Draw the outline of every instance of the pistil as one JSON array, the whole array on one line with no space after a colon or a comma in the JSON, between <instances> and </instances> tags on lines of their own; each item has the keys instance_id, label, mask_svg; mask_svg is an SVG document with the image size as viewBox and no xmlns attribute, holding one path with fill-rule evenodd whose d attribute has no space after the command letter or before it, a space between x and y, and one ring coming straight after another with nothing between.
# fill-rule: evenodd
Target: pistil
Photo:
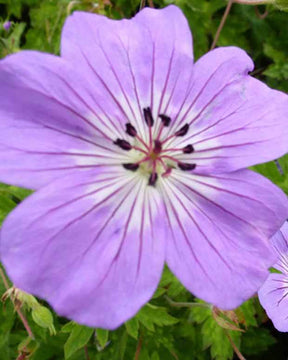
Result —
<instances>
[{"instance_id":1,"label":"pistil","mask_svg":"<svg viewBox=\"0 0 288 360\"><path fill-rule=\"evenodd\" d=\"M173 134L164 139L161 140L161 136L164 128L169 126L171 122L171 118L164 114L159 114L159 118L161 119L161 123L156 135L153 140L153 134L152 129L154 125L154 120L150 106L143 109L144 119L149 131L149 139L147 143L139 136L135 127L130 123L126 123L126 133L130 136L136 138L141 145L131 145L127 140L117 138L114 144L127 151L133 149L144 154L144 157L139 161L132 163L126 163L122 164L125 169L132 171L136 171L143 163L147 163L147 165L142 167L142 171L149 173L148 182L148 186L155 186L159 175L159 169L162 168L161 176L165 178L169 176L174 168L178 167L181 171L190 171L195 169L196 164L183 162L178 160L177 157L169 155L169 152L180 152L186 154L190 154L194 152L194 148L192 144L189 144L181 148L169 148L163 149L163 145L171 139L175 137L183 137L189 132L189 123L185 124ZM166 164L168 159L172 164Z\"/></svg>"}]
</instances>

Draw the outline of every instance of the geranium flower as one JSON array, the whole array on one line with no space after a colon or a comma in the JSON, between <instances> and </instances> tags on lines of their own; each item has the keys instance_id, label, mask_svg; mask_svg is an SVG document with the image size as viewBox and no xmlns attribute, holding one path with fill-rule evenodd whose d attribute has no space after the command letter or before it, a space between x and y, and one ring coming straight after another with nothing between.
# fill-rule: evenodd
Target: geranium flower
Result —
<instances>
[{"instance_id":1,"label":"geranium flower","mask_svg":"<svg viewBox=\"0 0 288 360\"><path fill-rule=\"evenodd\" d=\"M8 32L10 30L12 23L9 21L5 21L3 24L3 26L4 30Z\"/></svg>"},{"instance_id":2,"label":"geranium flower","mask_svg":"<svg viewBox=\"0 0 288 360\"><path fill-rule=\"evenodd\" d=\"M276 329L283 332L288 332L288 222L285 222L281 229L272 239L273 246L278 259L276 263L273 267L279 272L277 273L271 273L261 288L258 293L260 302L266 311L268 316L272 321Z\"/></svg>"},{"instance_id":3,"label":"geranium flower","mask_svg":"<svg viewBox=\"0 0 288 360\"><path fill-rule=\"evenodd\" d=\"M62 36L61 57L30 51L21 52L2 61L0 65L0 82L1 86L0 179L5 182L39 190L26 200L9 215L1 230L1 258L11 278L17 287L47 300L58 313L88 325L113 329L134 315L151 297L157 286L165 262L182 283L195 295L223 309L232 309L255 293L268 275L268 267L276 260L267 240L282 226L288 211L286 196L269 181L244 167L276 158L288 151L287 136L288 100L285 94L275 91L248 75L254 64L244 51L235 47L219 48L210 52L193 64L191 35L186 19L177 7L170 6L162 10L145 9L130 20L114 21L98 15L76 12L66 20Z\"/></svg>"}]
</instances>

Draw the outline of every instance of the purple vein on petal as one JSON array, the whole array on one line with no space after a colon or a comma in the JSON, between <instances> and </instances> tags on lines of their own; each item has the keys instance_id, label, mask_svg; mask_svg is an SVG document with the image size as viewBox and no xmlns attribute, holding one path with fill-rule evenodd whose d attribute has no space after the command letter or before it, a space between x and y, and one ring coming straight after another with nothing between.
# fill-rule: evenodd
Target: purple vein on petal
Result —
<instances>
[{"instance_id":1,"label":"purple vein on petal","mask_svg":"<svg viewBox=\"0 0 288 360\"><path fill-rule=\"evenodd\" d=\"M146 200L147 194L147 186L144 191L145 191L144 195L143 196L143 205L141 213L141 220L139 242L140 240L139 247L138 258L137 265L137 269L136 278L138 277L140 270L141 260L142 256L143 240L144 227L145 217L146 213L145 210L147 199ZM149 229L153 227L151 222L149 227Z\"/></svg>"},{"instance_id":2,"label":"purple vein on petal","mask_svg":"<svg viewBox=\"0 0 288 360\"><path fill-rule=\"evenodd\" d=\"M59 74L55 74L51 71L53 74L58 76L65 84L76 97L91 111L96 118L100 118L99 114L96 114L95 110L88 104L82 96L80 96L78 92L67 82L65 78L60 77L60 75ZM102 119L102 123L105 127L111 131L111 129L107 126L106 122ZM119 133L118 129L115 126L113 122L114 127L116 131L115 135L117 136ZM95 98L90 92L90 96L95 100ZM100 109L100 106L98 102L95 103L99 106ZM97 126L98 131L100 132L100 131ZM94 124L93 124L94 126L96 125ZM101 109L102 111L102 108Z\"/></svg>"},{"instance_id":3,"label":"purple vein on petal","mask_svg":"<svg viewBox=\"0 0 288 360\"><path fill-rule=\"evenodd\" d=\"M211 242L205 233L198 224L193 217L178 195L176 193L175 188L177 188L184 197L199 210L202 214L208 218L212 225L216 225L215 224L207 214L192 200L179 188L178 189L176 184L175 186L174 184L174 189L169 182L167 182L167 186L169 186L171 191L172 191L186 213L190 219L194 224L198 230L202 235L208 244L216 254L222 261L226 266L228 269L232 271L231 267L223 257L219 251L215 247ZM232 240L228 239L226 235L224 236L230 241ZM224 235L224 234L221 230L221 234ZM218 226L216 226L219 230L220 230Z\"/></svg>"},{"instance_id":4,"label":"purple vein on petal","mask_svg":"<svg viewBox=\"0 0 288 360\"><path fill-rule=\"evenodd\" d=\"M114 101L117 106L122 113L125 119L129 119L129 117L116 97L107 85L103 79L91 64L90 62L82 50L80 50L82 55L86 62L89 67L99 80L108 93ZM97 104L101 110L105 113L107 118L118 133L119 135L119 128L117 128L115 124L111 119L105 112L103 108L98 104ZM125 131L123 127L122 128L122 129L125 135ZM119 122L120 126L123 123Z\"/></svg>"},{"instance_id":5,"label":"purple vein on petal","mask_svg":"<svg viewBox=\"0 0 288 360\"><path fill-rule=\"evenodd\" d=\"M48 248L57 237L61 233L66 230L76 222L81 220L106 202L110 199L115 195L119 193L126 187L129 182L128 180L126 183L121 186L117 187L118 188L108 195L98 203L89 208L86 212L69 221L64 227L57 231L57 233L52 236L47 243L47 246L44 248L42 253L40 257L41 258L47 250ZM88 246L86 250L80 256L84 256L89 250L93 245L97 239L95 239L92 244ZM133 187L131 186L125 194L120 205L119 204L118 209L122 203ZM93 192L95 194L101 190L97 190ZM111 185L108 185L104 187L108 187ZM102 191L104 188L103 186Z\"/></svg>"},{"instance_id":6,"label":"purple vein on petal","mask_svg":"<svg viewBox=\"0 0 288 360\"><path fill-rule=\"evenodd\" d=\"M107 165L107 163L102 163L104 164L85 165L79 165L73 166L75 165L69 166L60 167L50 168L37 169L25 168L24 170L22 167L20 171L39 172L52 171L66 170L83 169L88 169L102 167L106 167ZM119 163L118 162L116 163L117 162L109 164L109 166L113 167L115 166L119 167ZM6 168L6 169L11 171L15 171L15 168Z\"/></svg>"},{"instance_id":7,"label":"purple vein on petal","mask_svg":"<svg viewBox=\"0 0 288 360\"><path fill-rule=\"evenodd\" d=\"M120 254L126 238L130 222L135 205L137 201L137 197L135 196L130 210L128 216L126 223L125 222L124 232L118 248L116 253L113 258L106 272L103 277L99 282L96 287L96 290L102 284L109 274L111 270L113 265L117 260ZM94 243L108 224L114 216L116 212L117 212L121 205L120 203L116 210L115 208L115 213L113 212L112 216L106 221L105 226L101 228L100 233L98 233L94 241L92 242ZM139 191L141 188L141 182L140 180L140 185L138 189ZM126 197L126 195L123 200L124 201Z\"/></svg>"},{"instance_id":8,"label":"purple vein on petal","mask_svg":"<svg viewBox=\"0 0 288 360\"><path fill-rule=\"evenodd\" d=\"M140 131L140 136L145 139L146 132L145 131L143 127L144 122L144 118L143 109L142 111L143 106L141 106L140 99L137 88L136 80L135 75L133 72L133 69L129 53L129 47L127 50L122 40L118 35L118 38L127 57L128 64L129 70L133 83L133 88L137 102L139 113L139 119L137 115L134 120L138 125L139 133Z\"/></svg>"},{"instance_id":9,"label":"purple vein on petal","mask_svg":"<svg viewBox=\"0 0 288 360\"><path fill-rule=\"evenodd\" d=\"M220 192L224 192L229 194L234 195L241 198L247 199L254 202L259 203L261 206L266 207L266 205L260 200L257 199L259 198L252 198L246 195L242 194L236 192L231 190L227 190L227 189L223 187L224 188L218 187L218 186L203 182L199 180L196 179L198 178L194 178L193 181L200 184L214 189ZM271 210L275 215L277 214L275 212Z\"/></svg>"},{"instance_id":10,"label":"purple vein on petal","mask_svg":"<svg viewBox=\"0 0 288 360\"><path fill-rule=\"evenodd\" d=\"M168 193L163 185L162 184L161 188L163 195L166 211L167 216L169 219L170 228L172 235L173 233L173 238L175 245L175 246L178 250L177 243L173 230L172 223L171 225L169 211L167 206L166 201L169 201L170 205L171 208L178 225L182 233L186 243L194 259L199 266L202 270L203 272L213 285L215 286L215 284L213 280L206 271L199 259L197 257L189 241L188 237L180 219L179 218L177 210L174 206L172 201ZM184 258L186 262L186 257L184 257ZM165 191L166 195L164 193Z\"/></svg>"},{"instance_id":11,"label":"purple vein on petal","mask_svg":"<svg viewBox=\"0 0 288 360\"><path fill-rule=\"evenodd\" d=\"M152 43L152 60L151 77L151 85L150 104L152 115L153 113L154 97L154 93L155 83L154 85L155 77L155 60L156 62L155 55L155 44L153 40Z\"/></svg>"},{"instance_id":12,"label":"purple vein on petal","mask_svg":"<svg viewBox=\"0 0 288 360\"><path fill-rule=\"evenodd\" d=\"M49 210L33 220L34 221L29 224L29 226L33 226L34 225L39 221L44 218L48 215L52 213L65 207L75 203L85 198L95 194L105 189L117 184L121 178L119 178L115 179L115 175L114 177L109 178L104 178L99 180L95 180L75 185L69 189L76 189L80 187L85 186L97 184L102 182L106 184L105 185L89 192L79 196L55 207L50 209ZM128 181L121 186L118 186L120 190L125 187L125 185L131 180L126 180ZM110 181L111 179L112 181L107 184L107 181ZM102 200L105 201L106 197ZM107 199L109 198L108 196Z\"/></svg>"},{"instance_id":13,"label":"purple vein on petal","mask_svg":"<svg viewBox=\"0 0 288 360\"><path fill-rule=\"evenodd\" d=\"M129 107L131 112L134 119L136 118L136 115L130 101L122 84L117 74L117 71L115 71L114 67L109 58L107 55L106 51L104 49L99 32L99 28L98 30L98 38L100 42L99 46L105 57L107 62L109 63L110 69L111 69L116 80L122 92Z\"/></svg>"},{"instance_id":14,"label":"purple vein on petal","mask_svg":"<svg viewBox=\"0 0 288 360\"><path fill-rule=\"evenodd\" d=\"M246 220L226 209L221 205L210 199L203 194L190 187L185 183L182 181L178 179L179 182L186 188L192 192L196 194L200 197L204 199L222 210L226 213L237 219L242 222L246 224L250 227L255 228L253 229L257 231L256 232L262 236L263 236L263 233L252 223L250 223ZM206 185L208 187L213 187L209 185L207 185L209 184L203 184ZM240 197L242 196L240 195L239 195Z\"/></svg>"},{"instance_id":15,"label":"purple vein on petal","mask_svg":"<svg viewBox=\"0 0 288 360\"><path fill-rule=\"evenodd\" d=\"M111 148L98 144L91 140L87 138L65 131L61 129L55 128L42 123L40 123L43 127L56 132L69 136L84 142L95 146L111 152L117 154L116 147L115 148L111 146ZM110 142L110 139L109 140Z\"/></svg>"},{"instance_id":16,"label":"purple vein on petal","mask_svg":"<svg viewBox=\"0 0 288 360\"><path fill-rule=\"evenodd\" d=\"M170 93L169 97L164 109L161 112L165 114L168 113L168 109L171 102L175 93L176 88L178 84L180 77L181 79L181 74L183 71L183 69L181 68L178 73L175 81L173 85L172 90ZM167 134L167 136L169 136L171 135L168 131ZM190 75L190 79L191 77L193 75Z\"/></svg>"},{"instance_id":17,"label":"purple vein on petal","mask_svg":"<svg viewBox=\"0 0 288 360\"><path fill-rule=\"evenodd\" d=\"M60 155L60 156L67 155L72 157L73 156L81 157L96 158L101 158L112 159L117 161L118 159L111 155L107 154L108 155L100 154L94 154L82 152L83 153L73 152L66 152L64 151L60 152L56 152L50 151L52 152L44 151L38 151L22 149L6 144L2 146L4 146L9 149L29 154L33 155L37 155L41 154L46 155L51 155L55 156ZM119 157L119 163L120 165L122 160L123 162L123 158L120 158L121 154L117 154Z\"/></svg>"},{"instance_id":18,"label":"purple vein on petal","mask_svg":"<svg viewBox=\"0 0 288 360\"><path fill-rule=\"evenodd\" d=\"M161 112L161 110L163 102L167 89L167 88L169 81L171 73L172 67L172 63L174 59L175 52L175 48L174 45L170 56L168 68L165 80L161 94L158 111L157 112L157 119L158 117L158 116Z\"/></svg>"},{"instance_id":19,"label":"purple vein on petal","mask_svg":"<svg viewBox=\"0 0 288 360\"><path fill-rule=\"evenodd\" d=\"M178 118L180 115L183 108L187 102L187 98L189 97L192 92L192 91L194 88L194 82L190 81L191 84L192 82L192 86L187 91L184 98L182 103L179 108L178 112L175 117L174 121L175 125L177 122L177 127L180 127L180 124L185 120L187 115L191 110L194 105L203 92L210 81L217 72L219 68L220 68L222 64L218 66L213 73L212 73L204 84L202 88L201 88L191 104L190 104L188 108L180 120L178 120ZM193 70L191 73L191 78L193 75Z\"/></svg>"},{"instance_id":20,"label":"purple vein on petal","mask_svg":"<svg viewBox=\"0 0 288 360\"><path fill-rule=\"evenodd\" d=\"M284 280L284 279L279 280L281 279L272 279L274 278L270 279L274 282L278 282L282 284L287 284L287 287L283 287L285 288L288 288L288 283L288 279ZM277 289L279 289L278 287Z\"/></svg>"},{"instance_id":21,"label":"purple vein on petal","mask_svg":"<svg viewBox=\"0 0 288 360\"><path fill-rule=\"evenodd\" d=\"M48 96L47 94L43 93L39 90L35 89L30 89L31 92L37 93L47 98L48 98L67 110L81 119L88 125L97 131L108 140L111 140L111 138L105 133L101 130L94 124L90 121L83 115L81 114L77 111L66 104L65 104L58 99L52 96Z\"/></svg>"},{"instance_id":22,"label":"purple vein on petal","mask_svg":"<svg viewBox=\"0 0 288 360\"><path fill-rule=\"evenodd\" d=\"M218 66L214 72L213 72L200 90L197 95L184 114L180 120L177 120L177 126L180 126L183 122L187 120L187 117L189 113L209 83L222 65L226 65L226 62ZM206 108L229 86L239 81L239 79L233 79L233 80L227 83L214 95L212 97L201 109L198 113L189 123L189 125L193 124L201 115ZM182 109L185 104L187 100L187 98L186 98L178 112L175 122L176 124L176 120L180 114ZM191 88L189 95L190 94L193 88L193 84Z\"/></svg>"},{"instance_id":23,"label":"purple vein on petal","mask_svg":"<svg viewBox=\"0 0 288 360\"><path fill-rule=\"evenodd\" d=\"M221 122L225 121L230 117L237 113L237 111L245 104L242 104L230 113L221 118L212 124L204 128L197 132L195 131L188 137L184 139L188 141L204 133L208 130L215 127L221 123ZM201 142L201 141L195 142L193 142L194 145ZM209 138L207 139L203 139L202 141L206 141L211 139ZM213 136L212 139L214 138Z\"/></svg>"}]
</instances>

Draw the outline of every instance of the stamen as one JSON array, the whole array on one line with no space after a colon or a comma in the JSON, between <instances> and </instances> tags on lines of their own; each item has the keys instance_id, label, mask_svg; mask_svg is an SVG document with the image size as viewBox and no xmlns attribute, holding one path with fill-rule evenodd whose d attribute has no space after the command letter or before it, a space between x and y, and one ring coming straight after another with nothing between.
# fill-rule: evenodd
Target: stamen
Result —
<instances>
[{"instance_id":1,"label":"stamen","mask_svg":"<svg viewBox=\"0 0 288 360\"><path fill-rule=\"evenodd\" d=\"M194 170L196 166L196 164L192 164L188 163L178 162L178 166L181 170L185 171Z\"/></svg>"},{"instance_id":2,"label":"stamen","mask_svg":"<svg viewBox=\"0 0 288 360\"><path fill-rule=\"evenodd\" d=\"M183 153L188 154L192 153L193 151L194 153L194 149L193 145L190 144L186 146L183 148Z\"/></svg>"},{"instance_id":3,"label":"stamen","mask_svg":"<svg viewBox=\"0 0 288 360\"><path fill-rule=\"evenodd\" d=\"M178 130L175 134L175 136L185 136L187 133L189 129L189 125L188 123L186 124Z\"/></svg>"},{"instance_id":4,"label":"stamen","mask_svg":"<svg viewBox=\"0 0 288 360\"><path fill-rule=\"evenodd\" d=\"M154 124L154 120L152 115L151 108L149 107L145 108L143 108L143 111L146 124L147 122L148 127L152 127Z\"/></svg>"},{"instance_id":5,"label":"stamen","mask_svg":"<svg viewBox=\"0 0 288 360\"><path fill-rule=\"evenodd\" d=\"M159 116L161 119L163 126L167 127L169 126L171 122L171 118L168 116L164 114L159 114Z\"/></svg>"},{"instance_id":6,"label":"stamen","mask_svg":"<svg viewBox=\"0 0 288 360\"><path fill-rule=\"evenodd\" d=\"M141 137L138 136L140 135L136 135L136 139L148 150L149 150L149 146L145 143Z\"/></svg>"},{"instance_id":7,"label":"stamen","mask_svg":"<svg viewBox=\"0 0 288 360\"><path fill-rule=\"evenodd\" d=\"M132 171L136 171L138 169L139 165L140 164L134 163L125 163L123 164L122 164L125 169Z\"/></svg>"},{"instance_id":8,"label":"stamen","mask_svg":"<svg viewBox=\"0 0 288 360\"><path fill-rule=\"evenodd\" d=\"M150 176L149 178L148 185L152 186L156 186L155 185L158 178L158 174L155 172L153 172Z\"/></svg>"},{"instance_id":9,"label":"stamen","mask_svg":"<svg viewBox=\"0 0 288 360\"><path fill-rule=\"evenodd\" d=\"M194 149L193 145L190 144L188 145L183 148L167 148L162 151L162 153L172 152L176 152L180 151L187 154L194 152L195 149Z\"/></svg>"},{"instance_id":10,"label":"stamen","mask_svg":"<svg viewBox=\"0 0 288 360\"><path fill-rule=\"evenodd\" d=\"M133 149L138 151L146 155L148 155L148 152L145 150L141 148L136 146L132 146Z\"/></svg>"},{"instance_id":11,"label":"stamen","mask_svg":"<svg viewBox=\"0 0 288 360\"><path fill-rule=\"evenodd\" d=\"M125 124L126 128L126 133L131 136L134 137L137 135L137 131L134 126L130 123L127 123Z\"/></svg>"},{"instance_id":12,"label":"stamen","mask_svg":"<svg viewBox=\"0 0 288 360\"><path fill-rule=\"evenodd\" d=\"M157 154L161 153L162 149L162 145L160 141L159 140L155 140L154 143L154 147L153 151L156 155Z\"/></svg>"},{"instance_id":13,"label":"stamen","mask_svg":"<svg viewBox=\"0 0 288 360\"><path fill-rule=\"evenodd\" d=\"M166 171L162 174L162 178L163 176L164 178L169 176L171 174L172 170L171 166L170 168L169 166Z\"/></svg>"},{"instance_id":14,"label":"stamen","mask_svg":"<svg viewBox=\"0 0 288 360\"><path fill-rule=\"evenodd\" d=\"M113 143L118 146L124 150L128 151L131 150L132 146L131 145L128 141L121 139L117 138Z\"/></svg>"}]
</instances>

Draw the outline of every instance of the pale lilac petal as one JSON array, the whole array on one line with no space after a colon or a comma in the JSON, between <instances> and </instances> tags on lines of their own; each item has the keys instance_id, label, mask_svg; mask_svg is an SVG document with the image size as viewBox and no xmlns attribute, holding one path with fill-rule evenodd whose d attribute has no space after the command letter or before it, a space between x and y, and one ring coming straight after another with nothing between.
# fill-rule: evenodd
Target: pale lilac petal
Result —
<instances>
[{"instance_id":1,"label":"pale lilac petal","mask_svg":"<svg viewBox=\"0 0 288 360\"><path fill-rule=\"evenodd\" d=\"M258 293L259 299L261 304L264 308L269 318L272 320L273 324L278 331L287 332L288 330L288 278L286 274L285 275L276 273L272 273L261 288Z\"/></svg>"},{"instance_id":2,"label":"pale lilac petal","mask_svg":"<svg viewBox=\"0 0 288 360\"><path fill-rule=\"evenodd\" d=\"M272 321L276 329L280 331L287 332L288 330L288 241L287 243L288 235L288 222L286 221L279 231L272 237L271 241L278 259L276 264L272 267L274 267L283 273L282 274L276 273L271 273L261 288L258 293L259 299L261 304L264 308L268 316Z\"/></svg>"},{"instance_id":3,"label":"pale lilac petal","mask_svg":"<svg viewBox=\"0 0 288 360\"><path fill-rule=\"evenodd\" d=\"M76 12L66 20L62 36L61 55L75 65L80 67L85 74L94 81L95 85L104 84L106 88L105 93L107 99L114 100L119 108L125 112L129 118L136 122L139 133L146 139L145 126L142 111L144 107L150 106L155 117L166 109L171 96L183 99L189 83L193 64L192 42L190 30L186 19L180 9L174 6L169 6L160 11L146 8L130 20L123 20L119 21L111 20L99 15Z\"/></svg>"},{"instance_id":4,"label":"pale lilac petal","mask_svg":"<svg viewBox=\"0 0 288 360\"><path fill-rule=\"evenodd\" d=\"M120 136L125 137L124 126L120 127L117 121L117 108L114 113L113 121L102 112L97 104L106 104L109 108L109 102L105 102L100 89L94 89L93 84L79 74L67 61L55 56L27 51L10 56L0 62L0 88L4 95L0 99L0 181L31 188L37 188L60 176L66 175L82 168L104 163L119 164L127 159L126 154L119 152L119 148L113 145L113 140ZM113 103L109 110L111 115L115 107Z\"/></svg>"},{"instance_id":5,"label":"pale lilac petal","mask_svg":"<svg viewBox=\"0 0 288 360\"><path fill-rule=\"evenodd\" d=\"M131 317L150 299L158 284L164 263L164 227L161 222L163 215L159 194L154 187L147 187L140 175L124 170L112 171L108 168L100 171L83 172L79 177L57 180L43 188L26 200L12 212L4 223L1 233L1 258L12 281L20 288L47 300L59 314L89 326L113 329Z\"/></svg>"},{"instance_id":6,"label":"pale lilac petal","mask_svg":"<svg viewBox=\"0 0 288 360\"><path fill-rule=\"evenodd\" d=\"M223 309L231 309L236 307L255 293L259 288L268 275L268 269L275 261L275 255L267 239L278 230L287 217L288 212L287 199L284 193L262 176L247 170L240 171L215 177L188 174L184 175L181 171L173 170L167 182L161 181L161 189L166 206L166 211L170 233L167 237L167 251L166 260L170 268L186 287L195 295Z\"/></svg>"},{"instance_id":7,"label":"pale lilac petal","mask_svg":"<svg viewBox=\"0 0 288 360\"><path fill-rule=\"evenodd\" d=\"M189 134L182 138L178 138L173 141L173 148L183 147L187 144L193 144L195 151L193 158L198 166L197 171L201 173L222 172L229 172L274 159L281 156L287 152L287 146L288 128L287 124L288 112L288 97L283 93L271 89L261 82L246 74L253 69L253 63L244 51L237 48L229 47L227 48L219 48L206 54L194 65L190 94L187 98L182 110L175 122L171 132L186 123L190 124Z\"/></svg>"},{"instance_id":8,"label":"pale lilac petal","mask_svg":"<svg viewBox=\"0 0 288 360\"><path fill-rule=\"evenodd\" d=\"M278 258L277 262L272 266L288 276L288 222L286 221L279 231L272 237L271 241L277 257Z\"/></svg>"}]
</instances>

